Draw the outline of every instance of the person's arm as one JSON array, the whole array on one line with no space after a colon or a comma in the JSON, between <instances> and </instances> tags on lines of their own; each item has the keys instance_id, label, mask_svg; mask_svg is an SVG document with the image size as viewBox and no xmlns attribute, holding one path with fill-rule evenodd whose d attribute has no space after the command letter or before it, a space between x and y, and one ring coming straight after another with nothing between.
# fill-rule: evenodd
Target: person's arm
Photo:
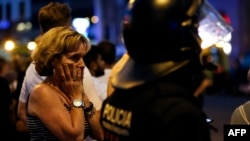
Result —
<instances>
[{"instance_id":1,"label":"person's arm","mask_svg":"<svg viewBox=\"0 0 250 141\"><path fill-rule=\"evenodd\" d=\"M29 130L28 129L26 123L26 114L27 112L26 107L26 103L24 103L20 101L18 103L18 116L19 118L16 122L16 129L21 132L25 132Z\"/></svg>"},{"instance_id":2,"label":"person's arm","mask_svg":"<svg viewBox=\"0 0 250 141\"><path fill-rule=\"evenodd\" d=\"M33 88L29 97L28 105L27 110L28 115L38 117L50 132L54 135L61 141L76 141L84 140L85 132L85 120L84 112L81 105L74 105L73 101L78 100L83 100L83 89L82 76L78 75L83 73L82 68L76 66L71 64L63 64L54 67L54 74L46 83L46 80Z\"/></svg>"},{"instance_id":3,"label":"person's arm","mask_svg":"<svg viewBox=\"0 0 250 141\"><path fill-rule=\"evenodd\" d=\"M28 109L27 113L31 116L34 116L39 118L52 134L56 136L59 140L64 141L83 140L84 136L84 122L86 119L84 118L84 114L82 108L78 108L71 106L71 103L67 102L65 98L64 97L59 94L59 92L47 84L40 84L42 85L37 85L32 91L29 98L28 105ZM69 100L72 101L75 99L80 99L83 97L78 93L79 94L75 94L75 96L71 96ZM70 106L70 112L66 109L63 103L67 103L68 106ZM69 93L66 94L69 95Z\"/></svg>"},{"instance_id":4,"label":"person's arm","mask_svg":"<svg viewBox=\"0 0 250 141\"><path fill-rule=\"evenodd\" d=\"M85 93L83 97L83 98L87 106L91 100L91 102L92 102L96 110L96 111L92 116L87 119L89 122L91 129L92 133L91 138L93 138L99 140L103 140L103 136L104 137L102 128L100 124L100 111L102 104L102 102L99 97L96 91L93 81L92 77L87 67L85 67L84 70L84 75L83 84Z\"/></svg>"},{"instance_id":5,"label":"person's arm","mask_svg":"<svg viewBox=\"0 0 250 141\"><path fill-rule=\"evenodd\" d=\"M27 85L28 85L26 81L27 81L27 77L25 75L24 80L21 88L18 104L17 114L19 118L19 119L26 123L26 104L28 99L29 91L27 87Z\"/></svg>"},{"instance_id":6,"label":"person's arm","mask_svg":"<svg viewBox=\"0 0 250 141\"><path fill-rule=\"evenodd\" d=\"M92 106L94 107L90 108L90 110L89 107L91 107L91 104L87 96L84 93L83 100L85 104L85 108L86 106L87 108L86 110L84 109L85 114L87 114L87 116L86 116L88 121L91 128L91 138L95 139L99 141L102 141L104 139L104 135L103 130L100 123L100 110L96 111L95 106L92 102ZM85 111L87 110L89 111Z\"/></svg>"},{"instance_id":7,"label":"person's arm","mask_svg":"<svg viewBox=\"0 0 250 141\"><path fill-rule=\"evenodd\" d=\"M18 119L16 123L16 127L18 131L22 131L23 132L28 131L28 129L26 123L26 118L27 112L26 105L29 93L27 87L27 82L26 84L27 79L27 76L25 75L21 89L19 99L18 101L17 112Z\"/></svg>"},{"instance_id":8,"label":"person's arm","mask_svg":"<svg viewBox=\"0 0 250 141\"><path fill-rule=\"evenodd\" d=\"M18 129L18 130L23 131L27 131L28 129L26 125L27 106L27 104L28 97L32 88L36 85L41 82L46 78L38 75L35 69L35 65L32 63L31 63L26 70L26 71L22 85L20 92L18 104L17 111L17 115L19 119L16 125Z\"/></svg>"},{"instance_id":9,"label":"person's arm","mask_svg":"<svg viewBox=\"0 0 250 141\"><path fill-rule=\"evenodd\" d=\"M212 81L210 79L206 78L204 78L198 88L195 90L194 95L196 97L197 97L202 94L206 91L208 87L212 86Z\"/></svg>"},{"instance_id":10,"label":"person's arm","mask_svg":"<svg viewBox=\"0 0 250 141\"><path fill-rule=\"evenodd\" d=\"M213 75L211 71L209 70L204 70L201 75L200 77L202 77L202 79L199 85L194 92L194 96L197 97L198 97L204 93L207 89L213 85Z\"/></svg>"}]
</instances>

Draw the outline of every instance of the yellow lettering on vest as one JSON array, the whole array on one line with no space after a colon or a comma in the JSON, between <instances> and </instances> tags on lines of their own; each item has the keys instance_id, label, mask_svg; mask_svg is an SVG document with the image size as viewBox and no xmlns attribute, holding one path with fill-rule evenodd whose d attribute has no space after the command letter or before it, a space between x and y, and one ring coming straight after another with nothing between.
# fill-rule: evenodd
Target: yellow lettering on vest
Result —
<instances>
[{"instance_id":1,"label":"yellow lettering on vest","mask_svg":"<svg viewBox=\"0 0 250 141\"><path fill-rule=\"evenodd\" d=\"M103 114L102 117L106 119L108 121L115 124L125 127L129 128L131 125L132 112L130 111L125 110L123 109L117 108L111 105L107 104L106 104L104 108Z\"/></svg>"}]
</instances>

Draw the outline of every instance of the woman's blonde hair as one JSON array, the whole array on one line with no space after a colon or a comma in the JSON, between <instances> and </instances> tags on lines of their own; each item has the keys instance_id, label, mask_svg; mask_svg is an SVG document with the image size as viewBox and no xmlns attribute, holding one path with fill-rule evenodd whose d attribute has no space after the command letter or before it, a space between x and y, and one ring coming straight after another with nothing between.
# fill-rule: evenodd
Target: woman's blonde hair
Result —
<instances>
[{"instance_id":1,"label":"woman's blonde hair","mask_svg":"<svg viewBox=\"0 0 250 141\"><path fill-rule=\"evenodd\" d=\"M77 47L78 47L80 43L83 43L86 48L87 53L90 49L90 43L88 39L76 31L67 27L56 27L49 30L49 31L45 33L37 39L37 46L35 50L33 51L31 56L33 61L35 64L35 68L38 74L42 76L48 76L53 74L53 69L52 62L54 59L62 57L65 54L71 52Z\"/></svg>"}]
</instances>

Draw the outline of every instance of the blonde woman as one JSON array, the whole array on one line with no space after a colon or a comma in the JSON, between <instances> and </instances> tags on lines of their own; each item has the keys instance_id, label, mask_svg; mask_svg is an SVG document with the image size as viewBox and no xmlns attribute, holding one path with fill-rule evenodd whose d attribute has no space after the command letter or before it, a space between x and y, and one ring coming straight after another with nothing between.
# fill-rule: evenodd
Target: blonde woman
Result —
<instances>
[{"instance_id":1,"label":"blonde woman","mask_svg":"<svg viewBox=\"0 0 250 141\"><path fill-rule=\"evenodd\" d=\"M95 113L95 108L92 102L90 102L83 89L83 73L85 65L82 58L83 58L90 48L89 41L83 36L77 32L66 27L55 27L43 34L38 40L38 44L32 55L33 62L35 63L35 68L39 75L48 77L43 82L35 86L29 97L27 111L27 123L31 136L31 140L43 140L78 141L82 141L89 135L93 138L101 141L103 136L102 129L99 124L98 118Z\"/></svg>"}]
</instances>

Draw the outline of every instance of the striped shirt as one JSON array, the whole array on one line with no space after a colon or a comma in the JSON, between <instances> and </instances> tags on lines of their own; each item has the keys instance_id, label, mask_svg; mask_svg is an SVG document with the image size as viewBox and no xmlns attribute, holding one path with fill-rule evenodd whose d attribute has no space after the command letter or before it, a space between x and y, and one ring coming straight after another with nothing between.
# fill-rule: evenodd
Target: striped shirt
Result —
<instances>
[{"instance_id":1,"label":"striped shirt","mask_svg":"<svg viewBox=\"0 0 250 141\"><path fill-rule=\"evenodd\" d=\"M60 141L53 133L48 130L48 129L41 120L37 117L29 115L27 115L27 126L28 126L31 137L31 141ZM85 117L85 137L87 137L90 133L90 126L87 120L86 120L87 118ZM70 107L68 107L65 103L64 105L70 112Z\"/></svg>"}]
</instances>

